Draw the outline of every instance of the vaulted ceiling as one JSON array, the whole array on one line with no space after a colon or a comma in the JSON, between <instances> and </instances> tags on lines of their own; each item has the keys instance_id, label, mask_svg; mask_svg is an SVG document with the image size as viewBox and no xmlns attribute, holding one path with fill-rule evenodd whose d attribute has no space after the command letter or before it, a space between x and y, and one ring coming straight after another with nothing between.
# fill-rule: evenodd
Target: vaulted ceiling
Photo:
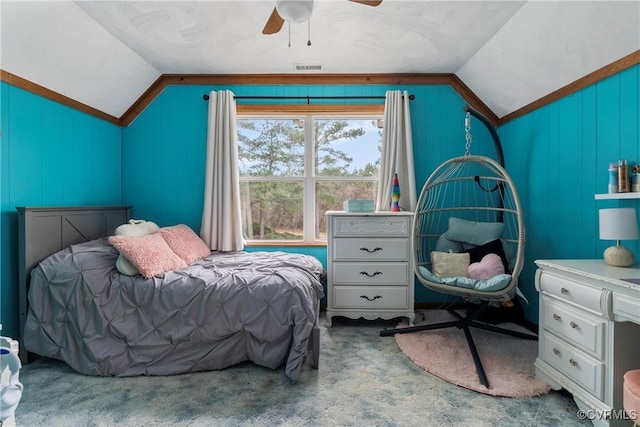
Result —
<instances>
[{"instance_id":1,"label":"vaulted ceiling","mask_svg":"<svg viewBox=\"0 0 640 427\"><path fill-rule=\"evenodd\" d=\"M488 1L384 0L376 7L347 0L315 0L310 22L286 24L277 34L265 35L261 32L275 5L275 0L194 1L21 1L2 0L0 4L1 30L0 69L115 117L121 117L159 77L168 74L344 74L453 73L499 117L509 114L609 64L640 50L640 1ZM311 71L295 70L300 66L322 67Z\"/></svg>"}]
</instances>

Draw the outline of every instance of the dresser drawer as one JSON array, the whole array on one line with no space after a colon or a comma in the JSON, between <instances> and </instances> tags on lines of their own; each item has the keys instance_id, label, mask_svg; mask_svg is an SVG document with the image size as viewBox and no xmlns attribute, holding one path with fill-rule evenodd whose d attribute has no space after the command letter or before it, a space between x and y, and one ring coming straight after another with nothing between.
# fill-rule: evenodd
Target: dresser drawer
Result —
<instances>
[{"instance_id":1,"label":"dresser drawer","mask_svg":"<svg viewBox=\"0 0 640 427\"><path fill-rule=\"evenodd\" d=\"M625 295L615 293L617 294L613 294L612 303L612 309L613 315L621 319L621 320L626 319L636 323L640 324L640 297L638 296Z\"/></svg>"},{"instance_id":2,"label":"dresser drawer","mask_svg":"<svg viewBox=\"0 0 640 427\"><path fill-rule=\"evenodd\" d=\"M405 238L374 238L342 238L333 240L333 261L406 261L410 255L409 241Z\"/></svg>"},{"instance_id":3,"label":"dresser drawer","mask_svg":"<svg viewBox=\"0 0 640 427\"><path fill-rule=\"evenodd\" d=\"M406 262L386 262L382 263L348 262L338 262L333 264L333 284L352 284L375 285L385 284L386 285L407 285L409 276L409 264Z\"/></svg>"},{"instance_id":4,"label":"dresser drawer","mask_svg":"<svg viewBox=\"0 0 640 427\"><path fill-rule=\"evenodd\" d=\"M377 287L355 286L337 286L333 288L333 308L338 309L407 309L409 306L407 287L391 287L381 286Z\"/></svg>"},{"instance_id":5,"label":"dresser drawer","mask_svg":"<svg viewBox=\"0 0 640 427\"><path fill-rule=\"evenodd\" d=\"M578 346L593 356L599 359L604 359L604 337L606 333L606 323L605 319L596 317L585 312L573 309L548 297L543 297L543 319L541 319L545 329L549 330L561 338L565 339Z\"/></svg>"},{"instance_id":6,"label":"dresser drawer","mask_svg":"<svg viewBox=\"0 0 640 427\"><path fill-rule=\"evenodd\" d=\"M603 385L604 363L589 356L578 349L566 343L549 333L544 333L542 346L544 349L542 355L543 359L552 366L570 379L583 387L592 394L599 399L603 399Z\"/></svg>"},{"instance_id":7,"label":"dresser drawer","mask_svg":"<svg viewBox=\"0 0 640 427\"><path fill-rule=\"evenodd\" d=\"M542 292L570 303L578 305L582 307L590 309L599 314L602 314L601 305L602 289L595 288L544 272L540 276L539 283L539 287Z\"/></svg>"},{"instance_id":8,"label":"dresser drawer","mask_svg":"<svg viewBox=\"0 0 640 427\"><path fill-rule=\"evenodd\" d=\"M392 236L409 237L412 223L411 217L405 216L386 216L382 217L370 216L366 216L362 217L358 216L337 216L332 218L333 232L333 237L364 236L373 236L377 237Z\"/></svg>"}]
</instances>

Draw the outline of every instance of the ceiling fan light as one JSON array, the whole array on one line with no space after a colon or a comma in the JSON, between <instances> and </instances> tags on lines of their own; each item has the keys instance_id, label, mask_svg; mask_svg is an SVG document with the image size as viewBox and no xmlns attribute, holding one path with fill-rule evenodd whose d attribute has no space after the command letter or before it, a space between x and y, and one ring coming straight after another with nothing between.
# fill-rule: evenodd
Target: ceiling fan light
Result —
<instances>
[{"instance_id":1,"label":"ceiling fan light","mask_svg":"<svg viewBox=\"0 0 640 427\"><path fill-rule=\"evenodd\" d=\"M313 10L313 0L278 0L276 3L276 8L278 13L283 19L292 23L301 23L309 20Z\"/></svg>"}]
</instances>

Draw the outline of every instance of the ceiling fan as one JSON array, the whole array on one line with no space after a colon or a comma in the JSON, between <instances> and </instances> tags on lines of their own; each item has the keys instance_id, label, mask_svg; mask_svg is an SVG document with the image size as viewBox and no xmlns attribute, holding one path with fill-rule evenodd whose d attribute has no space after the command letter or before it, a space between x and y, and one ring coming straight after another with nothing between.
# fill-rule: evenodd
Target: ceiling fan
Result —
<instances>
[{"instance_id":1,"label":"ceiling fan","mask_svg":"<svg viewBox=\"0 0 640 427\"><path fill-rule=\"evenodd\" d=\"M307 21L310 17L313 10L313 0L277 0L276 5L267 21L262 33L266 35L278 33L282 28L285 21L296 23ZM375 7L380 4L383 0L347 0L353 2Z\"/></svg>"}]
</instances>

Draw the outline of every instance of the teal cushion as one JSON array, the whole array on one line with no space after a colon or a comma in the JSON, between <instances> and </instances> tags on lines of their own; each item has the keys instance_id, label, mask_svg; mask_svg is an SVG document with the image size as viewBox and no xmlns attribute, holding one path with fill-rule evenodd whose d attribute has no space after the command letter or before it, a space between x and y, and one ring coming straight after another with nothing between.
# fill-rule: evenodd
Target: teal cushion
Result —
<instances>
[{"instance_id":1,"label":"teal cushion","mask_svg":"<svg viewBox=\"0 0 640 427\"><path fill-rule=\"evenodd\" d=\"M501 237L504 229L504 223L500 222L486 222L470 221L454 217L449 217L449 229L443 235L447 241L451 241L470 244L471 245L479 246L497 239Z\"/></svg>"},{"instance_id":2,"label":"teal cushion","mask_svg":"<svg viewBox=\"0 0 640 427\"><path fill-rule=\"evenodd\" d=\"M449 286L471 289L477 291L498 291L507 287L513 277L509 274L500 274L486 280L477 280L467 277L440 277L433 274L433 273L423 266L418 266L418 271L423 278L431 282Z\"/></svg>"},{"instance_id":3,"label":"teal cushion","mask_svg":"<svg viewBox=\"0 0 640 427\"><path fill-rule=\"evenodd\" d=\"M457 241L451 240L448 236L447 232L444 232L438 239L436 243L435 250L439 252L451 252L456 253L463 252L464 248L462 243Z\"/></svg>"}]
</instances>

